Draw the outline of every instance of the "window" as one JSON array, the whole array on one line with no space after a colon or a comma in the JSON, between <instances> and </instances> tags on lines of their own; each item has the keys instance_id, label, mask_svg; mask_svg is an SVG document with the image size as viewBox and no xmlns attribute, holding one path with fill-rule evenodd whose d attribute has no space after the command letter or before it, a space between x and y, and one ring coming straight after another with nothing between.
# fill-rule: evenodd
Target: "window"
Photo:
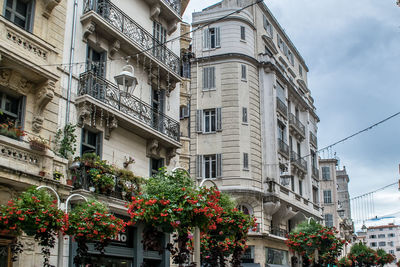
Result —
<instances>
[{"instance_id":1,"label":"window","mask_svg":"<svg viewBox=\"0 0 400 267\"><path fill-rule=\"evenodd\" d=\"M383 231L383 228L379 228L379 231Z\"/></svg>"},{"instance_id":2,"label":"window","mask_svg":"<svg viewBox=\"0 0 400 267\"><path fill-rule=\"evenodd\" d=\"M389 250L389 254L395 255L394 254L394 250Z\"/></svg>"},{"instance_id":3,"label":"window","mask_svg":"<svg viewBox=\"0 0 400 267\"><path fill-rule=\"evenodd\" d=\"M218 27L212 27L214 28L209 28L204 30L203 35L203 43L204 49L211 49L218 48L221 46L220 43L220 28Z\"/></svg>"},{"instance_id":4,"label":"window","mask_svg":"<svg viewBox=\"0 0 400 267\"><path fill-rule=\"evenodd\" d=\"M96 75L100 77L105 77L106 73L106 52L99 52L94 49L90 46L87 46L87 52L86 69L87 71L91 71ZM96 81L92 81L98 86L99 86Z\"/></svg>"},{"instance_id":5,"label":"window","mask_svg":"<svg viewBox=\"0 0 400 267\"><path fill-rule=\"evenodd\" d=\"M319 200L318 195L318 188L313 186L313 203L317 204L318 202L319 204L318 198Z\"/></svg>"},{"instance_id":6,"label":"window","mask_svg":"<svg viewBox=\"0 0 400 267\"><path fill-rule=\"evenodd\" d=\"M82 129L81 153L81 155L82 155L86 153L95 153L100 156L101 156L101 133L98 132L98 133L91 131L87 129Z\"/></svg>"},{"instance_id":7,"label":"window","mask_svg":"<svg viewBox=\"0 0 400 267\"><path fill-rule=\"evenodd\" d=\"M244 26L240 26L241 41L242 40L246 40L246 36L245 27Z\"/></svg>"},{"instance_id":8,"label":"window","mask_svg":"<svg viewBox=\"0 0 400 267\"><path fill-rule=\"evenodd\" d=\"M377 243L375 242L371 242L370 245L372 247L376 247L377 245Z\"/></svg>"},{"instance_id":9,"label":"window","mask_svg":"<svg viewBox=\"0 0 400 267\"><path fill-rule=\"evenodd\" d=\"M394 247L392 246L394 246L394 242L393 241L389 241L391 242L388 242L388 246Z\"/></svg>"},{"instance_id":10,"label":"window","mask_svg":"<svg viewBox=\"0 0 400 267\"><path fill-rule=\"evenodd\" d=\"M208 156L204 156L204 178L216 178L216 155L206 155Z\"/></svg>"},{"instance_id":11,"label":"window","mask_svg":"<svg viewBox=\"0 0 400 267\"><path fill-rule=\"evenodd\" d=\"M244 170L248 170L249 168L249 162L248 153L243 153L243 168Z\"/></svg>"},{"instance_id":12,"label":"window","mask_svg":"<svg viewBox=\"0 0 400 267\"><path fill-rule=\"evenodd\" d=\"M239 205L238 204L237 209L247 215L251 215L252 213L250 208L246 205Z\"/></svg>"},{"instance_id":13,"label":"window","mask_svg":"<svg viewBox=\"0 0 400 267\"><path fill-rule=\"evenodd\" d=\"M248 248L247 248L242 256L242 263L254 263L254 246L248 246Z\"/></svg>"},{"instance_id":14,"label":"window","mask_svg":"<svg viewBox=\"0 0 400 267\"><path fill-rule=\"evenodd\" d=\"M18 96L15 94L8 93L4 92L0 92L0 110L2 113L2 115L0 115L0 123L6 123L11 122L16 126L22 126L23 122L23 111L25 104L25 97Z\"/></svg>"},{"instance_id":15,"label":"window","mask_svg":"<svg viewBox=\"0 0 400 267\"><path fill-rule=\"evenodd\" d=\"M324 216L325 222L325 226L329 227L333 227L333 215L331 214L325 214Z\"/></svg>"},{"instance_id":16,"label":"window","mask_svg":"<svg viewBox=\"0 0 400 267\"><path fill-rule=\"evenodd\" d=\"M277 84L277 96L282 102L286 103L285 89L284 88L278 81Z\"/></svg>"},{"instance_id":17,"label":"window","mask_svg":"<svg viewBox=\"0 0 400 267\"><path fill-rule=\"evenodd\" d=\"M330 167L324 167L320 168L322 169L322 179L325 180L330 180Z\"/></svg>"},{"instance_id":18,"label":"window","mask_svg":"<svg viewBox=\"0 0 400 267\"><path fill-rule=\"evenodd\" d=\"M295 189L295 180L294 176L291 176L291 189L294 193Z\"/></svg>"},{"instance_id":19,"label":"window","mask_svg":"<svg viewBox=\"0 0 400 267\"><path fill-rule=\"evenodd\" d=\"M160 168L164 167L164 160L162 158L158 159L154 158L150 158L150 176L152 176L158 173Z\"/></svg>"},{"instance_id":20,"label":"window","mask_svg":"<svg viewBox=\"0 0 400 267\"><path fill-rule=\"evenodd\" d=\"M214 108L216 109L201 110L197 110L196 113L196 129L197 133L214 133L217 131L221 131L222 129L222 113L221 108Z\"/></svg>"},{"instance_id":21,"label":"window","mask_svg":"<svg viewBox=\"0 0 400 267\"><path fill-rule=\"evenodd\" d=\"M290 62L292 65L293 67L294 65L294 57L293 53L289 50L288 51L288 58Z\"/></svg>"},{"instance_id":22,"label":"window","mask_svg":"<svg viewBox=\"0 0 400 267\"><path fill-rule=\"evenodd\" d=\"M303 69L301 65L299 63L299 73L302 78L303 75Z\"/></svg>"},{"instance_id":23,"label":"window","mask_svg":"<svg viewBox=\"0 0 400 267\"><path fill-rule=\"evenodd\" d=\"M34 5L34 1L32 0L6 0L5 3L5 15L4 13L5 18L12 22L18 26L28 31L32 31L33 19Z\"/></svg>"},{"instance_id":24,"label":"window","mask_svg":"<svg viewBox=\"0 0 400 267\"><path fill-rule=\"evenodd\" d=\"M263 24L264 28L271 38L272 38L273 34L273 28L271 24L268 20L266 16L264 14L263 19Z\"/></svg>"},{"instance_id":25,"label":"window","mask_svg":"<svg viewBox=\"0 0 400 267\"><path fill-rule=\"evenodd\" d=\"M266 248L266 262L267 264L276 265L287 266L289 265L288 260L288 253L287 251L270 248Z\"/></svg>"},{"instance_id":26,"label":"window","mask_svg":"<svg viewBox=\"0 0 400 267\"><path fill-rule=\"evenodd\" d=\"M324 203L327 204L331 204L332 202L331 194L331 190L325 190L323 191Z\"/></svg>"},{"instance_id":27,"label":"window","mask_svg":"<svg viewBox=\"0 0 400 267\"><path fill-rule=\"evenodd\" d=\"M376 238L376 235L371 235L368 237L372 239Z\"/></svg>"},{"instance_id":28,"label":"window","mask_svg":"<svg viewBox=\"0 0 400 267\"><path fill-rule=\"evenodd\" d=\"M396 247L396 251L400 251L400 247Z\"/></svg>"},{"instance_id":29,"label":"window","mask_svg":"<svg viewBox=\"0 0 400 267\"><path fill-rule=\"evenodd\" d=\"M158 58L162 60L166 57L166 50L160 45L158 44L162 44L166 42L167 31L166 30L161 24L155 21L153 23L153 33L154 39L153 54Z\"/></svg>"},{"instance_id":30,"label":"window","mask_svg":"<svg viewBox=\"0 0 400 267\"><path fill-rule=\"evenodd\" d=\"M248 118L247 109L248 108L244 107L242 109L242 122L244 123L248 123Z\"/></svg>"},{"instance_id":31,"label":"window","mask_svg":"<svg viewBox=\"0 0 400 267\"><path fill-rule=\"evenodd\" d=\"M395 234L394 233L390 233L389 232L388 237L395 237Z\"/></svg>"},{"instance_id":32,"label":"window","mask_svg":"<svg viewBox=\"0 0 400 267\"><path fill-rule=\"evenodd\" d=\"M12 238L2 238L2 240L0 240L0 266L12 266Z\"/></svg>"},{"instance_id":33,"label":"window","mask_svg":"<svg viewBox=\"0 0 400 267\"><path fill-rule=\"evenodd\" d=\"M385 238L385 234L378 234L378 238Z\"/></svg>"},{"instance_id":34,"label":"window","mask_svg":"<svg viewBox=\"0 0 400 267\"><path fill-rule=\"evenodd\" d=\"M243 65L242 63L241 68L241 79L242 81L246 81L247 79L247 69L246 65Z\"/></svg>"},{"instance_id":35,"label":"window","mask_svg":"<svg viewBox=\"0 0 400 267\"><path fill-rule=\"evenodd\" d=\"M189 106L180 106L180 119L190 118L188 117L190 117L189 112Z\"/></svg>"},{"instance_id":36,"label":"window","mask_svg":"<svg viewBox=\"0 0 400 267\"><path fill-rule=\"evenodd\" d=\"M216 88L215 77L215 67L204 67L203 70L203 89L204 91L214 89Z\"/></svg>"},{"instance_id":37,"label":"window","mask_svg":"<svg viewBox=\"0 0 400 267\"><path fill-rule=\"evenodd\" d=\"M299 180L299 193L301 197L303 195L303 191L302 180Z\"/></svg>"},{"instance_id":38,"label":"window","mask_svg":"<svg viewBox=\"0 0 400 267\"><path fill-rule=\"evenodd\" d=\"M386 242L379 242L378 246L379 244L379 247L383 247L386 246Z\"/></svg>"}]
</instances>

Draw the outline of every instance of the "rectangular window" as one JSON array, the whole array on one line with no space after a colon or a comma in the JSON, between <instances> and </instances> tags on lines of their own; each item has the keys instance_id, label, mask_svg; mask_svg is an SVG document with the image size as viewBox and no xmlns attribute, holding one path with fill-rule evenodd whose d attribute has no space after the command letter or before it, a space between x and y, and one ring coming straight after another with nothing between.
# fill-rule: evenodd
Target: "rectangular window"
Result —
<instances>
[{"instance_id":1,"label":"rectangular window","mask_svg":"<svg viewBox=\"0 0 400 267\"><path fill-rule=\"evenodd\" d=\"M242 81L246 81L247 79L247 69L246 65L243 65L242 63L241 68L241 77Z\"/></svg>"},{"instance_id":2,"label":"rectangular window","mask_svg":"<svg viewBox=\"0 0 400 267\"><path fill-rule=\"evenodd\" d=\"M390 233L389 232L388 237L395 237L395 234L394 233Z\"/></svg>"},{"instance_id":3,"label":"rectangular window","mask_svg":"<svg viewBox=\"0 0 400 267\"><path fill-rule=\"evenodd\" d=\"M293 67L294 65L294 57L293 53L289 50L288 51L288 58L290 62L292 65Z\"/></svg>"},{"instance_id":4,"label":"rectangular window","mask_svg":"<svg viewBox=\"0 0 400 267\"><path fill-rule=\"evenodd\" d=\"M158 173L160 169L160 168L164 167L164 160L162 159L150 158L150 176L152 176Z\"/></svg>"},{"instance_id":5,"label":"rectangular window","mask_svg":"<svg viewBox=\"0 0 400 267\"><path fill-rule=\"evenodd\" d=\"M85 154L86 153L95 153L101 157L101 133L99 132L94 132L87 129L82 129L81 148L81 155Z\"/></svg>"},{"instance_id":6,"label":"rectangular window","mask_svg":"<svg viewBox=\"0 0 400 267\"><path fill-rule=\"evenodd\" d=\"M325 180L330 180L330 167L324 167L320 168L322 169L322 179Z\"/></svg>"},{"instance_id":7,"label":"rectangular window","mask_svg":"<svg viewBox=\"0 0 400 267\"><path fill-rule=\"evenodd\" d=\"M86 67L86 71L90 71L97 76L102 77L104 78L106 74L106 52L99 52L91 47L92 46L87 46L87 52Z\"/></svg>"},{"instance_id":8,"label":"rectangular window","mask_svg":"<svg viewBox=\"0 0 400 267\"><path fill-rule=\"evenodd\" d=\"M370 235L369 237L372 239L376 238L376 235Z\"/></svg>"},{"instance_id":9,"label":"rectangular window","mask_svg":"<svg viewBox=\"0 0 400 267\"><path fill-rule=\"evenodd\" d=\"M190 114L189 116L189 106L181 106L180 109L180 119L182 119L189 118Z\"/></svg>"},{"instance_id":10,"label":"rectangular window","mask_svg":"<svg viewBox=\"0 0 400 267\"><path fill-rule=\"evenodd\" d=\"M294 193L295 189L295 180L294 176L291 176L291 189Z\"/></svg>"},{"instance_id":11,"label":"rectangular window","mask_svg":"<svg viewBox=\"0 0 400 267\"><path fill-rule=\"evenodd\" d=\"M288 260L288 252L283 250L280 250L272 248L266 248L266 265L276 265L287 266L289 265Z\"/></svg>"},{"instance_id":12,"label":"rectangular window","mask_svg":"<svg viewBox=\"0 0 400 267\"><path fill-rule=\"evenodd\" d=\"M243 26L240 27L241 40L246 40L246 36L245 27Z\"/></svg>"},{"instance_id":13,"label":"rectangular window","mask_svg":"<svg viewBox=\"0 0 400 267\"><path fill-rule=\"evenodd\" d=\"M389 241L391 242L388 242L388 246L394 246L394 242L393 241Z\"/></svg>"},{"instance_id":14,"label":"rectangular window","mask_svg":"<svg viewBox=\"0 0 400 267\"><path fill-rule=\"evenodd\" d=\"M242 263L254 263L254 246L248 246L248 248L247 248L242 256Z\"/></svg>"},{"instance_id":15,"label":"rectangular window","mask_svg":"<svg viewBox=\"0 0 400 267\"><path fill-rule=\"evenodd\" d=\"M10 21L16 25L26 30L27 31L32 31L33 19L34 5L34 1L32 0L6 0L5 3L4 15L6 19Z\"/></svg>"},{"instance_id":16,"label":"rectangular window","mask_svg":"<svg viewBox=\"0 0 400 267\"><path fill-rule=\"evenodd\" d=\"M371 242L370 245L372 247L376 247L377 245L377 243L375 242Z\"/></svg>"},{"instance_id":17,"label":"rectangular window","mask_svg":"<svg viewBox=\"0 0 400 267\"><path fill-rule=\"evenodd\" d=\"M378 238L385 238L385 234L378 234Z\"/></svg>"},{"instance_id":18,"label":"rectangular window","mask_svg":"<svg viewBox=\"0 0 400 267\"><path fill-rule=\"evenodd\" d=\"M299 193L301 197L303 194L303 187L302 182L303 181L299 180Z\"/></svg>"},{"instance_id":19,"label":"rectangular window","mask_svg":"<svg viewBox=\"0 0 400 267\"><path fill-rule=\"evenodd\" d=\"M386 246L386 242L382 242L384 241L380 242L379 243L379 247L383 247Z\"/></svg>"},{"instance_id":20,"label":"rectangular window","mask_svg":"<svg viewBox=\"0 0 400 267\"><path fill-rule=\"evenodd\" d=\"M215 132L216 130L216 118L215 109L211 109L213 110L204 110L204 133L208 133Z\"/></svg>"},{"instance_id":21,"label":"rectangular window","mask_svg":"<svg viewBox=\"0 0 400 267\"><path fill-rule=\"evenodd\" d=\"M249 162L248 153L243 153L243 169L248 170L249 168Z\"/></svg>"},{"instance_id":22,"label":"rectangular window","mask_svg":"<svg viewBox=\"0 0 400 267\"><path fill-rule=\"evenodd\" d=\"M389 250L389 254L395 255L394 254L394 250Z\"/></svg>"},{"instance_id":23,"label":"rectangular window","mask_svg":"<svg viewBox=\"0 0 400 267\"><path fill-rule=\"evenodd\" d=\"M331 190L325 190L323 191L324 203L326 204L330 204L332 203Z\"/></svg>"},{"instance_id":24,"label":"rectangular window","mask_svg":"<svg viewBox=\"0 0 400 267\"><path fill-rule=\"evenodd\" d=\"M211 49L218 48L221 46L220 43L220 28L218 27L212 27L214 28L209 28L204 30L203 33L203 43L204 49Z\"/></svg>"},{"instance_id":25,"label":"rectangular window","mask_svg":"<svg viewBox=\"0 0 400 267\"><path fill-rule=\"evenodd\" d=\"M272 38L273 34L273 29L271 24L268 20L266 16L264 14L263 19L263 24L264 28L269 36Z\"/></svg>"},{"instance_id":26,"label":"rectangular window","mask_svg":"<svg viewBox=\"0 0 400 267\"><path fill-rule=\"evenodd\" d=\"M318 198L319 200L318 195L318 189L317 187L313 187L313 203L317 204L318 202L319 204Z\"/></svg>"},{"instance_id":27,"label":"rectangular window","mask_svg":"<svg viewBox=\"0 0 400 267\"><path fill-rule=\"evenodd\" d=\"M396 251L400 251L400 247L396 247Z\"/></svg>"},{"instance_id":28,"label":"rectangular window","mask_svg":"<svg viewBox=\"0 0 400 267\"><path fill-rule=\"evenodd\" d=\"M153 23L153 34L154 38L153 53L155 57L156 57L162 61L164 61L164 60L166 56L166 50L159 44L163 44L166 42L167 30L159 23L155 21Z\"/></svg>"},{"instance_id":29,"label":"rectangular window","mask_svg":"<svg viewBox=\"0 0 400 267\"><path fill-rule=\"evenodd\" d=\"M203 70L203 90L208 90L215 89L216 85L215 78L215 67L204 67Z\"/></svg>"},{"instance_id":30,"label":"rectangular window","mask_svg":"<svg viewBox=\"0 0 400 267\"><path fill-rule=\"evenodd\" d=\"M333 227L333 215L331 214L325 214L324 216L325 222L325 226L329 227Z\"/></svg>"},{"instance_id":31,"label":"rectangular window","mask_svg":"<svg viewBox=\"0 0 400 267\"><path fill-rule=\"evenodd\" d=\"M217 176L217 164L216 155L205 155L204 158L204 178L216 178Z\"/></svg>"},{"instance_id":32,"label":"rectangular window","mask_svg":"<svg viewBox=\"0 0 400 267\"><path fill-rule=\"evenodd\" d=\"M16 127L24 125L23 124L23 112L25 104L25 97L17 96L19 95L4 92L0 92L0 112L3 112L0 116L0 123L9 123L9 122L13 123Z\"/></svg>"},{"instance_id":33,"label":"rectangular window","mask_svg":"<svg viewBox=\"0 0 400 267\"><path fill-rule=\"evenodd\" d=\"M299 63L299 73L302 78L303 75L303 69L301 65Z\"/></svg>"},{"instance_id":34,"label":"rectangular window","mask_svg":"<svg viewBox=\"0 0 400 267\"><path fill-rule=\"evenodd\" d=\"M248 112L246 107L243 107L242 110L242 122L244 123L248 123L248 116L247 112Z\"/></svg>"}]
</instances>

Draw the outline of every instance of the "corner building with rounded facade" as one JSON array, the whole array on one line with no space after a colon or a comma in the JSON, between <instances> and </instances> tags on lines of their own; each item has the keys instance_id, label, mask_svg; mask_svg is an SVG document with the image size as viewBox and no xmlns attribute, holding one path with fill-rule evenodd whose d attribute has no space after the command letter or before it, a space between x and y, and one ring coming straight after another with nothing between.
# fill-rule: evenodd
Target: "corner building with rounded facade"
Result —
<instances>
[{"instance_id":1,"label":"corner building with rounded facade","mask_svg":"<svg viewBox=\"0 0 400 267\"><path fill-rule=\"evenodd\" d=\"M240 209L256 216L258 224L257 230L250 233L249 246L243 258L243 266L264 266L268 265L293 266L301 266L300 256L291 254L285 244L286 234L302 221L311 218L322 220L322 210L319 203L319 176L317 155L317 125L319 121L307 83L308 68L303 59L270 11L264 3L256 4L217 22L212 22L248 5L249 1L233 0L225 0L193 14L192 28L208 25L194 32L193 37L192 50L195 56L191 65L190 135L191 139L190 146L191 157L190 166L191 175L199 181L209 178L213 179L221 191L230 193L236 200Z\"/></svg>"}]
</instances>

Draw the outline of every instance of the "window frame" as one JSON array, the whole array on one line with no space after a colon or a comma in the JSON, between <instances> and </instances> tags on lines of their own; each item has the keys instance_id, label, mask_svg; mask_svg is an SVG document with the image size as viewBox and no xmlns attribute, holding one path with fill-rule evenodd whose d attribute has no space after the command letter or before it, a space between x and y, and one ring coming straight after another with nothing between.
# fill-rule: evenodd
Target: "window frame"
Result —
<instances>
[{"instance_id":1,"label":"window frame","mask_svg":"<svg viewBox=\"0 0 400 267\"><path fill-rule=\"evenodd\" d=\"M202 90L205 91L209 91L216 90L216 70L215 66L210 66L208 67L203 67L203 86Z\"/></svg>"},{"instance_id":2,"label":"window frame","mask_svg":"<svg viewBox=\"0 0 400 267\"><path fill-rule=\"evenodd\" d=\"M151 177L155 175L159 172L159 169L165 166L165 162L163 158L150 158L149 170L150 174ZM154 161L158 161L160 163L162 163L157 165L161 165L156 169L154 169Z\"/></svg>"},{"instance_id":3,"label":"window frame","mask_svg":"<svg viewBox=\"0 0 400 267\"><path fill-rule=\"evenodd\" d=\"M222 47L221 46L221 40L220 27L209 27L203 31L203 50L210 50L214 49Z\"/></svg>"},{"instance_id":4,"label":"window frame","mask_svg":"<svg viewBox=\"0 0 400 267\"><path fill-rule=\"evenodd\" d=\"M6 121L12 121L16 127L20 127L23 131L25 115L26 101L26 96L17 94L18 93L11 92L7 90L2 90L1 91L2 87L0 87L0 111L3 112L3 116L7 117L9 119ZM7 102L10 102L16 105L17 113L13 113L13 112L6 109Z\"/></svg>"},{"instance_id":5,"label":"window frame","mask_svg":"<svg viewBox=\"0 0 400 267\"><path fill-rule=\"evenodd\" d=\"M324 204L332 204L332 191L330 190L323 190L323 196Z\"/></svg>"},{"instance_id":6,"label":"window frame","mask_svg":"<svg viewBox=\"0 0 400 267\"><path fill-rule=\"evenodd\" d=\"M335 226L333 224L333 215L328 213L326 214L324 214L324 219L326 228L327 227L331 227Z\"/></svg>"},{"instance_id":7,"label":"window frame","mask_svg":"<svg viewBox=\"0 0 400 267\"><path fill-rule=\"evenodd\" d=\"M244 152L243 155L243 170L244 170L248 171L249 169L249 153Z\"/></svg>"},{"instance_id":8,"label":"window frame","mask_svg":"<svg viewBox=\"0 0 400 267\"><path fill-rule=\"evenodd\" d=\"M322 166L321 168L322 180L326 181L331 180L330 169L330 167L328 166ZM325 171L328 170L327 172ZM328 174L327 176L325 175Z\"/></svg>"},{"instance_id":9,"label":"window frame","mask_svg":"<svg viewBox=\"0 0 400 267\"><path fill-rule=\"evenodd\" d=\"M242 123L244 124L248 124L248 111L247 107L242 107Z\"/></svg>"},{"instance_id":10,"label":"window frame","mask_svg":"<svg viewBox=\"0 0 400 267\"><path fill-rule=\"evenodd\" d=\"M203 155L203 178L208 179L213 179L217 178L217 155L215 154L211 154L207 155ZM206 169L207 171L207 164L209 164L208 169L209 169L209 173L207 175ZM215 176L213 175L215 172Z\"/></svg>"},{"instance_id":11,"label":"window frame","mask_svg":"<svg viewBox=\"0 0 400 267\"><path fill-rule=\"evenodd\" d=\"M102 132L93 131L93 130L85 128L82 128L81 135L81 140L80 149L81 149L80 153L81 157L84 153L91 153L89 152L83 152L83 146L94 149L94 153L96 153L101 159L102 157L102 153L103 137ZM85 142L88 141L83 139L89 138L88 137L88 133L91 133L95 135L96 141L96 145L92 146L94 145Z\"/></svg>"},{"instance_id":12,"label":"window frame","mask_svg":"<svg viewBox=\"0 0 400 267\"><path fill-rule=\"evenodd\" d=\"M203 124L204 126L203 133L215 133L217 130L217 118L216 110L214 109L205 109L207 110L203 110ZM207 124L207 120L208 118L208 122ZM207 131L207 127L209 128Z\"/></svg>"},{"instance_id":13,"label":"window frame","mask_svg":"<svg viewBox=\"0 0 400 267\"><path fill-rule=\"evenodd\" d=\"M243 81L247 81L247 66L245 64L241 64L241 80Z\"/></svg>"},{"instance_id":14,"label":"window frame","mask_svg":"<svg viewBox=\"0 0 400 267\"><path fill-rule=\"evenodd\" d=\"M246 28L244 26L240 26L240 40L242 41L246 41Z\"/></svg>"},{"instance_id":15,"label":"window frame","mask_svg":"<svg viewBox=\"0 0 400 267\"><path fill-rule=\"evenodd\" d=\"M22 15L16 12L16 7L18 1L24 2L20 0L12 0L13 2L13 6L11 10L7 6L7 1L9 1L10 0L5 0L4 3L2 16L15 25L29 32L33 32L33 26L34 22L35 12L36 1L34 0L30 0L26 1L27 3L26 13L25 20L25 25L26 26L22 27L18 24L14 22L16 13L18 16L16 17L22 17ZM6 13L7 11L11 13L11 17L7 19Z\"/></svg>"}]
</instances>

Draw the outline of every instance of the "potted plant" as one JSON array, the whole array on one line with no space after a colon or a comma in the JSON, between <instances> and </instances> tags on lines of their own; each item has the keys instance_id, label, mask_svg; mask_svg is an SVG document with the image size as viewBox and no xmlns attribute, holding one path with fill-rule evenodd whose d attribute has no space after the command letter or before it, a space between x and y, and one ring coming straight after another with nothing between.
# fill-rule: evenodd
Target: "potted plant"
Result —
<instances>
[{"instance_id":1,"label":"potted plant","mask_svg":"<svg viewBox=\"0 0 400 267\"><path fill-rule=\"evenodd\" d=\"M17 140L21 137L26 135L26 133L22 130L21 126L16 127L14 123L15 122L9 121L8 122L0 124L0 134Z\"/></svg>"},{"instance_id":2,"label":"potted plant","mask_svg":"<svg viewBox=\"0 0 400 267\"><path fill-rule=\"evenodd\" d=\"M39 136L40 137L37 137L29 138L29 142L31 149L39 151L44 151L49 147L48 145L48 141L47 141L43 138Z\"/></svg>"},{"instance_id":3,"label":"potted plant","mask_svg":"<svg viewBox=\"0 0 400 267\"><path fill-rule=\"evenodd\" d=\"M60 172L56 170L56 171L53 172L53 179L57 181L58 181L63 177L65 176Z\"/></svg>"},{"instance_id":4,"label":"potted plant","mask_svg":"<svg viewBox=\"0 0 400 267\"><path fill-rule=\"evenodd\" d=\"M39 175L43 177L47 174L46 173L44 166L40 172L39 170Z\"/></svg>"}]
</instances>

